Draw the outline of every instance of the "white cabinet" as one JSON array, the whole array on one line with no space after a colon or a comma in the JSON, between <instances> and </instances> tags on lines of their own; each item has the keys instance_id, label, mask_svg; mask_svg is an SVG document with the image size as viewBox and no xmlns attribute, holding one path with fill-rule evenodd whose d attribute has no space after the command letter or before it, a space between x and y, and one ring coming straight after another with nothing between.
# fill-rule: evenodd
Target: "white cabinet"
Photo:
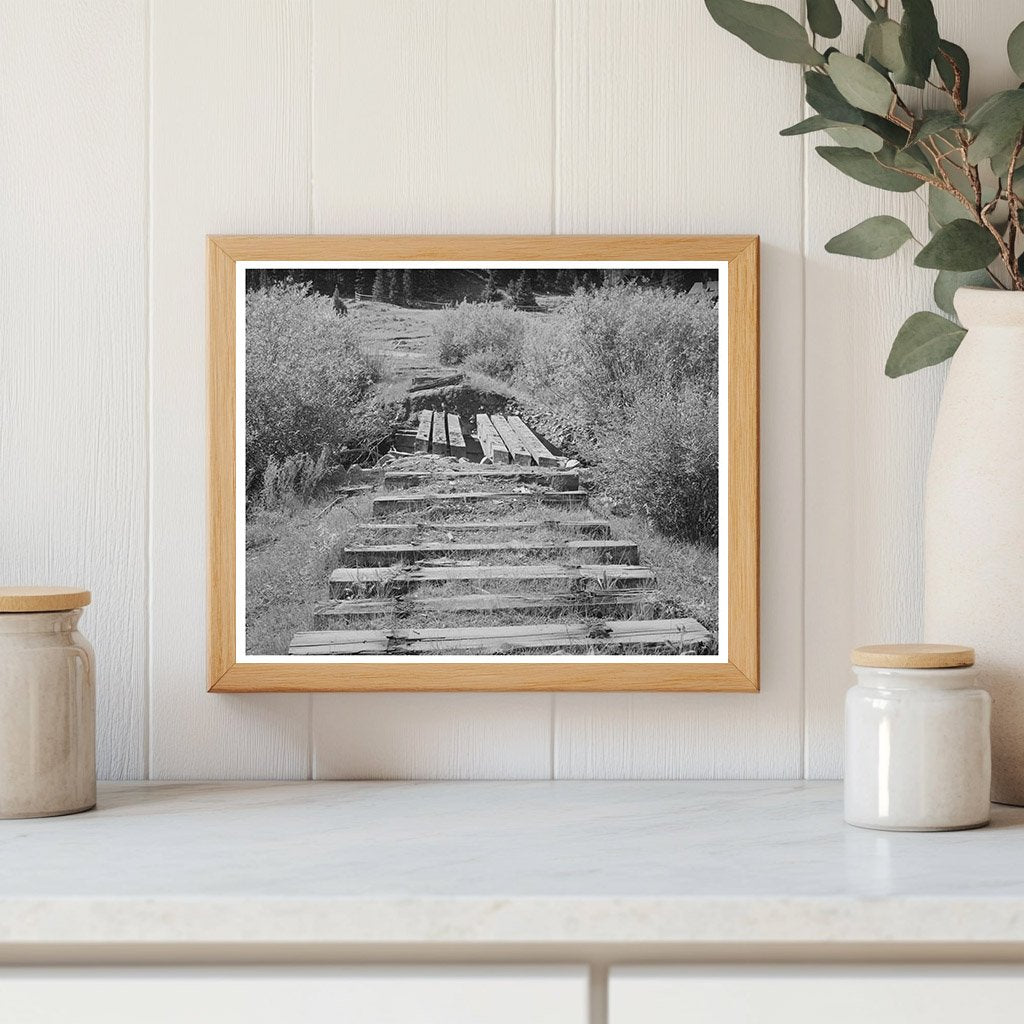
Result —
<instances>
[{"instance_id":1,"label":"white cabinet","mask_svg":"<svg viewBox=\"0 0 1024 1024\"><path fill-rule=\"evenodd\" d=\"M1020 1019L1024 1005L1024 970L1015 968L922 967L862 968L780 966L769 968L623 968L610 971L608 1024L773 1024L962 1024L966 1021L993 1024Z\"/></svg>"},{"instance_id":2,"label":"white cabinet","mask_svg":"<svg viewBox=\"0 0 1024 1024\"><path fill-rule=\"evenodd\" d=\"M0 969L0 1021L15 1024L168 1024L300 1024L588 1024L588 985L586 968L252 968L187 969L151 968Z\"/></svg>"}]
</instances>

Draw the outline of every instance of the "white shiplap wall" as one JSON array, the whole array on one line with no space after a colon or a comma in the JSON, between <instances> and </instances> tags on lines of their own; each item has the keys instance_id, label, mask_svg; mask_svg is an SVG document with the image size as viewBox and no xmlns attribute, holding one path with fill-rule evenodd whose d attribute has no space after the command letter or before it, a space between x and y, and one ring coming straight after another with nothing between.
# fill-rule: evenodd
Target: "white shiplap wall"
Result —
<instances>
[{"instance_id":1,"label":"white shiplap wall","mask_svg":"<svg viewBox=\"0 0 1024 1024\"><path fill-rule=\"evenodd\" d=\"M803 113L796 70L763 61L713 25L696 0L97 0L5 0L0 10L0 170L2 174L0 308L0 580L80 581L96 591L85 625L100 655L100 772L117 778L354 777L824 777L838 775L846 649L857 640L911 638L919 622L919 495L942 371L893 384L881 375L888 341L928 286L906 263L866 266L824 256L822 241L868 214L901 206L841 178L777 131ZM205 692L205 438L204 237L208 232L760 233L763 240L763 692L758 695L210 695ZM937 0L944 32L968 44L980 90L1008 83L1000 42L1020 17L1019 0L991 0L983 26L967 4Z\"/></svg>"}]
</instances>

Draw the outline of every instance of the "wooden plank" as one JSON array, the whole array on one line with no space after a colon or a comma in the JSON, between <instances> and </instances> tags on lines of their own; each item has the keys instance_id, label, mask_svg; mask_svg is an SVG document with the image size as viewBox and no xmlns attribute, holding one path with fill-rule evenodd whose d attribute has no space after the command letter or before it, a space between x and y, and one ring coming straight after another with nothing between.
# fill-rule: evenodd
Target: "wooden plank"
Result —
<instances>
[{"instance_id":1,"label":"wooden plank","mask_svg":"<svg viewBox=\"0 0 1024 1024\"><path fill-rule=\"evenodd\" d=\"M431 449L434 454L443 455L448 455L446 416L442 411L436 411L433 416L432 434L431 443Z\"/></svg>"},{"instance_id":2,"label":"wooden plank","mask_svg":"<svg viewBox=\"0 0 1024 1024\"><path fill-rule=\"evenodd\" d=\"M516 464L530 466L533 461L532 455L518 434L510 425L503 415L491 415L490 421L493 428L498 434Z\"/></svg>"},{"instance_id":3,"label":"wooden plank","mask_svg":"<svg viewBox=\"0 0 1024 1024\"><path fill-rule=\"evenodd\" d=\"M466 446L461 427L460 419L457 414L449 413L447 417L448 440L449 454L453 457L465 457L466 453Z\"/></svg>"},{"instance_id":4,"label":"wooden plank","mask_svg":"<svg viewBox=\"0 0 1024 1024\"><path fill-rule=\"evenodd\" d=\"M495 500L503 500L521 503L538 500L546 504L560 504L586 506L589 499L588 491L539 491L524 493L509 491L437 493L414 493L398 496L384 496L372 499L373 517L435 505L454 505Z\"/></svg>"},{"instance_id":5,"label":"wooden plank","mask_svg":"<svg viewBox=\"0 0 1024 1024\"><path fill-rule=\"evenodd\" d=\"M548 529L578 533L598 539L611 537L611 523L603 520L539 520L509 521L486 520L462 522L434 521L384 522L366 522L357 524L357 529L373 532L403 532L440 531L453 534L502 530L517 532L526 532Z\"/></svg>"},{"instance_id":6,"label":"wooden plank","mask_svg":"<svg viewBox=\"0 0 1024 1024\"><path fill-rule=\"evenodd\" d=\"M369 619L398 611L408 613L469 614L474 613L516 612L520 614L546 614L554 612L570 612L576 615L600 614L604 616L635 613L637 609L657 603L663 596L657 591L642 589L626 589L588 592L537 594L506 593L445 596L409 596L397 601L390 599L347 599L323 603L314 608L313 625L314 630L326 629L350 619Z\"/></svg>"},{"instance_id":7,"label":"wooden plank","mask_svg":"<svg viewBox=\"0 0 1024 1024\"><path fill-rule=\"evenodd\" d=\"M532 648L588 648L601 649L640 645L663 645L681 651L708 641L711 635L696 619L684 618L659 620L606 620L517 626L416 629L386 631L314 631L295 634L289 650L290 655L318 655L427 654L434 653L499 651L503 653Z\"/></svg>"},{"instance_id":8,"label":"wooden plank","mask_svg":"<svg viewBox=\"0 0 1024 1024\"><path fill-rule=\"evenodd\" d=\"M391 471L384 474L383 483L384 489L418 487L438 481L452 481L459 478L542 484L553 490L575 490L579 488L579 476L575 472L536 467L468 465L456 469L449 466L442 470L434 471ZM449 436L452 436L451 426L449 422Z\"/></svg>"},{"instance_id":9,"label":"wooden plank","mask_svg":"<svg viewBox=\"0 0 1024 1024\"><path fill-rule=\"evenodd\" d=\"M567 582L577 584L583 581L596 583L601 590L616 587L651 587L657 582L654 572L647 567L630 565L561 565L556 562L526 565L488 566L433 566L370 568L338 568L329 577L329 597L336 599L356 594L398 593L427 584L442 584L453 582L513 581L517 583L534 582Z\"/></svg>"},{"instance_id":10,"label":"wooden plank","mask_svg":"<svg viewBox=\"0 0 1024 1024\"><path fill-rule=\"evenodd\" d=\"M394 600L386 598L370 599L349 598L344 600L323 602L315 606L313 613L313 630L326 629L351 619L360 619L364 620L381 617L395 611L396 604Z\"/></svg>"},{"instance_id":11,"label":"wooden plank","mask_svg":"<svg viewBox=\"0 0 1024 1024\"><path fill-rule=\"evenodd\" d=\"M578 557L589 564L606 563L639 564L639 555L637 543L621 540L567 540L548 542L513 541L502 543L471 543L455 541L444 543L412 544L353 545L344 547L342 557L346 564L358 566L386 566L402 561L432 561L442 558L482 558L500 555L518 555L559 553L564 558Z\"/></svg>"},{"instance_id":12,"label":"wooden plank","mask_svg":"<svg viewBox=\"0 0 1024 1024\"><path fill-rule=\"evenodd\" d=\"M538 466L558 466L563 461L552 453L541 440L519 416L508 416L507 420L510 427L522 441Z\"/></svg>"},{"instance_id":13,"label":"wooden plank","mask_svg":"<svg viewBox=\"0 0 1024 1024\"><path fill-rule=\"evenodd\" d=\"M418 377L414 378L408 389L409 393L412 393L460 384L464 379L464 375L460 373L452 375L440 376Z\"/></svg>"},{"instance_id":14,"label":"wooden plank","mask_svg":"<svg viewBox=\"0 0 1024 1024\"><path fill-rule=\"evenodd\" d=\"M489 417L485 414L481 413L476 416L477 424L477 437L483 450L485 458L489 458L495 464L506 464L511 463L512 459L508 450L494 428Z\"/></svg>"},{"instance_id":15,"label":"wooden plank","mask_svg":"<svg viewBox=\"0 0 1024 1024\"><path fill-rule=\"evenodd\" d=\"M414 445L415 450L421 452L427 452L430 446L432 418L434 416L430 410L421 410Z\"/></svg>"}]
</instances>

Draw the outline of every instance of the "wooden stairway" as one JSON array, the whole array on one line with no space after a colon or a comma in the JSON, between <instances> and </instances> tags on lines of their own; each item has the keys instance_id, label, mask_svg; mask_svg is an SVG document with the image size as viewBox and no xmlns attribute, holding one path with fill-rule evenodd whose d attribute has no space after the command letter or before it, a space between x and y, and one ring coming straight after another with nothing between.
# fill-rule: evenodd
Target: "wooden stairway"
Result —
<instances>
[{"instance_id":1,"label":"wooden stairway","mask_svg":"<svg viewBox=\"0 0 1024 1024\"><path fill-rule=\"evenodd\" d=\"M663 602L654 569L641 565L637 543L612 537L611 525L589 513L589 496L577 476L519 417L479 414L470 422L446 412L422 411L414 420L417 451L450 457L426 468L386 472L371 502L371 520L357 525L363 538L343 549L343 563L328 580L329 599L316 607L311 631L295 634L288 653L299 656L560 653L688 653L711 641L709 632L694 618L649 618ZM483 464L464 461L470 447L483 452Z\"/></svg>"}]
</instances>

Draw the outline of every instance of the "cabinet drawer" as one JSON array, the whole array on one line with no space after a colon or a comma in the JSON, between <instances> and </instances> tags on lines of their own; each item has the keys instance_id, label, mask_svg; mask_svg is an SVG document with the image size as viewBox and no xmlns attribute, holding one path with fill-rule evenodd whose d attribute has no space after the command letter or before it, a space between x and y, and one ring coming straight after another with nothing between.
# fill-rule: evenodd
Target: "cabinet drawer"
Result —
<instances>
[{"instance_id":1,"label":"cabinet drawer","mask_svg":"<svg viewBox=\"0 0 1024 1024\"><path fill-rule=\"evenodd\" d=\"M1024 970L1013 968L936 967L850 968L817 967L802 969L779 966L771 968L613 969L609 977L609 1024L767 1024L962 1024L966 1021L990 1024L1019 1019L1024 1005Z\"/></svg>"},{"instance_id":2,"label":"cabinet drawer","mask_svg":"<svg viewBox=\"0 0 1024 1024\"><path fill-rule=\"evenodd\" d=\"M21 1024L181 1024L212 1022L219 1024L587 1024L588 1002L586 968L350 968L298 969L294 968L120 969L96 968L52 969L0 969L0 1021Z\"/></svg>"}]
</instances>

